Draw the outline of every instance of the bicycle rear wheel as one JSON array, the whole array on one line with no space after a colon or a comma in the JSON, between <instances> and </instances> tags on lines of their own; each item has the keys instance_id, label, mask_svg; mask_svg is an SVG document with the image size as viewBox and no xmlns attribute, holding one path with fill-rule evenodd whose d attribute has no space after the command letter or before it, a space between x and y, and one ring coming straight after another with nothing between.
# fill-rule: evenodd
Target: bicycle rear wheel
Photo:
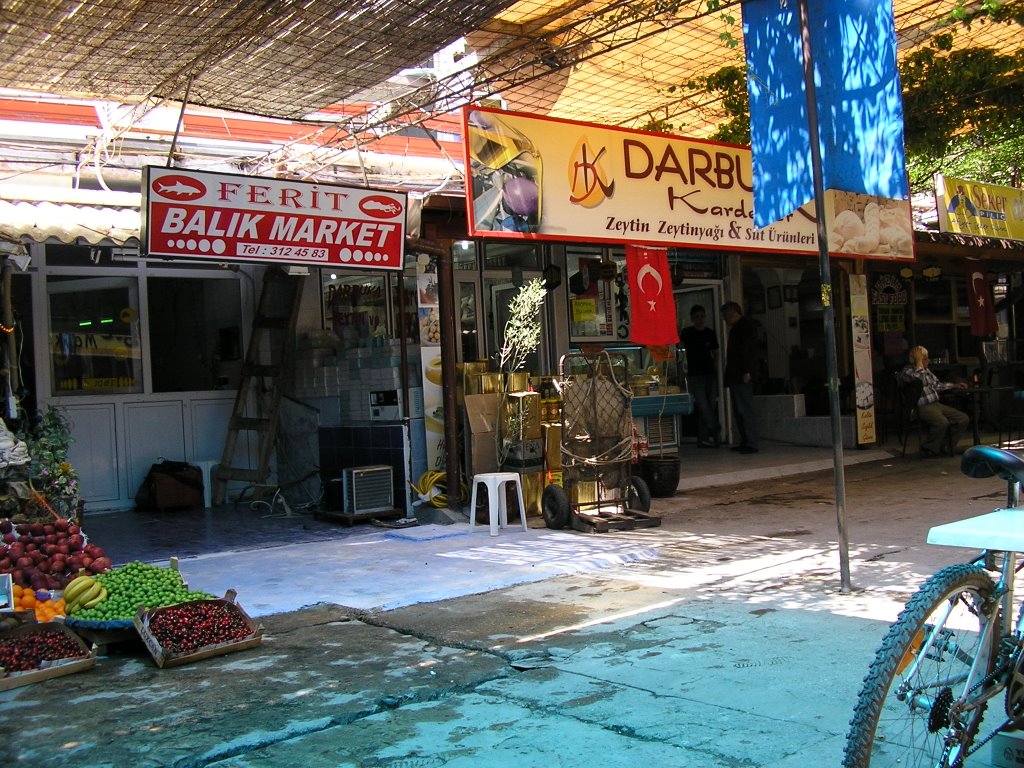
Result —
<instances>
[{"instance_id":1,"label":"bicycle rear wheel","mask_svg":"<svg viewBox=\"0 0 1024 768\"><path fill-rule=\"evenodd\" d=\"M847 768L935 768L960 765L980 725L986 705L955 715L949 706L964 694L967 677L976 658L980 661L974 681L981 679L995 666L999 626L993 627L983 648L983 632L990 620L995 589L991 576L979 565L962 564L947 567L930 578L909 601L887 633L864 680L848 734L843 765ZM947 735L956 734L947 746Z\"/></svg>"}]
</instances>

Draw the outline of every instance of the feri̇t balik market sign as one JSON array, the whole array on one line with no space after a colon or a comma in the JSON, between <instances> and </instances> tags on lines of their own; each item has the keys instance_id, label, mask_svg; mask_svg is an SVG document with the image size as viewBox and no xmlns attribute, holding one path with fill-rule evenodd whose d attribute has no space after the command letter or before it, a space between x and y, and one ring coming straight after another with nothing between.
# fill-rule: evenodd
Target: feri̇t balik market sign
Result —
<instances>
[{"instance_id":1,"label":"feri\u0307t balik market sign","mask_svg":"<svg viewBox=\"0 0 1024 768\"><path fill-rule=\"evenodd\" d=\"M406 222L407 199L405 194L354 187L149 166L144 172L141 239L145 257L195 259L219 262L251 262L389 270L402 269Z\"/></svg>"}]
</instances>

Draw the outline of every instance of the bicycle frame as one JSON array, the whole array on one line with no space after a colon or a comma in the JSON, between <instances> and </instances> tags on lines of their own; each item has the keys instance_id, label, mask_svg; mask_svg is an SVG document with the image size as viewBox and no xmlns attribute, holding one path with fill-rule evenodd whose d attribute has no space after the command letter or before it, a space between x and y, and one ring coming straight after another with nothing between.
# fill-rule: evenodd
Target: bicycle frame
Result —
<instances>
[{"instance_id":1,"label":"bicycle frame","mask_svg":"<svg viewBox=\"0 0 1024 768\"><path fill-rule=\"evenodd\" d=\"M1014 582L1018 567L1018 557L1015 551L987 549L971 562L983 564L986 570L999 572L992 603L985 611L987 618L978 647L981 651L971 662L969 672L963 678L961 691L952 708L959 714L972 711L1001 694L1007 689L1009 681L1008 668L1022 646L1024 639L1024 604L1015 612ZM923 643L909 670L911 679L920 662L930 652L950 651L939 646L939 631L954 608L951 601ZM1012 723L1012 718L1008 718L984 735L975 739L967 753L953 761L952 765L958 765ZM1020 483L1008 481L1007 509L1018 509L1020 500ZM987 675L990 654L1009 650ZM956 749L959 743L955 731L951 731L946 749ZM937 680L932 684L936 688L958 684L960 680ZM930 709L933 703L932 699L924 697L914 705ZM1012 637L1014 641L1011 647L1004 646L1002 640ZM997 627L1000 637L992 638ZM1002 563L996 568L999 558Z\"/></svg>"}]
</instances>

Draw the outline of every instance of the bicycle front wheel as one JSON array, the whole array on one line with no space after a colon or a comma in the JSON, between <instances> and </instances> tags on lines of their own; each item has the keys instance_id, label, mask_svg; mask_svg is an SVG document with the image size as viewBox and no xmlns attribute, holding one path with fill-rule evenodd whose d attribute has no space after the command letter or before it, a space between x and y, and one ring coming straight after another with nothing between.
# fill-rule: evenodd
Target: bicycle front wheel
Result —
<instances>
[{"instance_id":1,"label":"bicycle front wheel","mask_svg":"<svg viewBox=\"0 0 1024 768\"><path fill-rule=\"evenodd\" d=\"M983 678L995 666L998 641L998 625L985 632L990 621L998 621L998 611L993 609L995 587L991 576L979 565L964 564L947 567L930 578L909 601L887 633L864 680L848 734L843 765L847 768L943 768L961 765L984 715L985 703L958 713L952 703L963 696L968 686ZM969 673L977 660L973 678Z\"/></svg>"}]
</instances>

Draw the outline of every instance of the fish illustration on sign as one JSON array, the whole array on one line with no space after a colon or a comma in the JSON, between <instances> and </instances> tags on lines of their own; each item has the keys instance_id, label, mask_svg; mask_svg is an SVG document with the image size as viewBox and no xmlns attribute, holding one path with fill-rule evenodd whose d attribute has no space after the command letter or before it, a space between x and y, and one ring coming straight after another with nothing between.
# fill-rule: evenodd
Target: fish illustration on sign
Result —
<instances>
[{"instance_id":1,"label":"fish illustration on sign","mask_svg":"<svg viewBox=\"0 0 1024 768\"><path fill-rule=\"evenodd\" d=\"M192 183L180 176L176 176L154 181L153 188L160 195L181 201L197 199L206 193L206 188L197 183Z\"/></svg>"}]
</instances>

